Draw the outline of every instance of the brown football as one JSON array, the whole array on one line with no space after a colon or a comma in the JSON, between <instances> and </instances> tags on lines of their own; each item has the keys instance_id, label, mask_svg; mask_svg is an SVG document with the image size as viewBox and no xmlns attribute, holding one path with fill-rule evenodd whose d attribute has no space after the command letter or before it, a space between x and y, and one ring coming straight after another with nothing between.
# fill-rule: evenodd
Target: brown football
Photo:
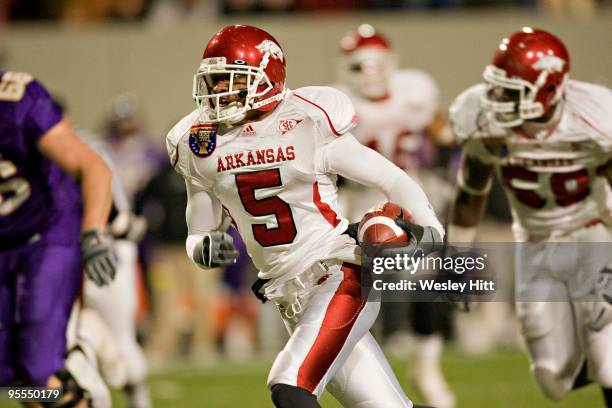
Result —
<instances>
[{"instance_id":1,"label":"brown football","mask_svg":"<svg viewBox=\"0 0 612 408\"><path fill-rule=\"evenodd\" d=\"M365 214L360 222L358 229L358 238L360 243L369 244L402 244L408 242L409 238L407 233L394 222L398 216L412 222L412 218L409 212L396 204L389 202L381 202Z\"/></svg>"}]
</instances>

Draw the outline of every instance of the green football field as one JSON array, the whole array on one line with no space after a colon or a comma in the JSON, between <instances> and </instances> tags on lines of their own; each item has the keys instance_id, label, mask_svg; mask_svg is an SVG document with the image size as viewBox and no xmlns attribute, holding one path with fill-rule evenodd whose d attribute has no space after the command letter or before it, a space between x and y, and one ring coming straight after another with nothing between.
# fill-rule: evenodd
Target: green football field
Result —
<instances>
[{"instance_id":1,"label":"green football field","mask_svg":"<svg viewBox=\"0 0 612 408\"><path fill-rule=\"evenodd\" d=\"M603 400L597 387L589 386L571 393L561 402L550 402L540 395L528 372L527 359L520 351L506 351L491 353L480 357L468 356L452 350L447 350L444 355L443 364L446 375L458 399L458 408L491 408L502 407L512 408L535 407L581 408L604 407ZM150 377L150 385L155 407L204 408L272 408L265 382L271 362L250 362L248 363L219 363L207 368L184 367L154 374ZM415 403L423 402L406 379L407 364L393 359L392 365L402 384ZM340 406L328 393L321 398L321 405L325 408L339 408ZM115 392L114 407L124 407L121 396ZM0 406L17 407L13 404L4 405L0 402Z\"/></svg>"},{"instance_id":2,"label":"green football field","mask_svg":"<svg viewBox=\"0 0 612 408\"><path fill-rule=\"evenodd\" d=\"M444 369L450 384L458 398L458 408L492 407L581 407L603 407L603 400L597 387L589 386L572 393L562 402L550 402L540 395L528 371L528 364L525 356L519 351L509 351L497 352L477 357L464 355L456 351L451 350L445 352L443 363ZM243 407L247 408L272 407L265 384L270 362L220 364L206 369L184 368L153 375L151 379L151 389L156 407L195 407L232 408ZM394 359L392 364L404 387L415 403L423 402L406 379L406 364ZM321 404L324 408L341 406L327 393L321 400ZM116 406L124 406L119 401Z\"/></svg>"}]
</instances>

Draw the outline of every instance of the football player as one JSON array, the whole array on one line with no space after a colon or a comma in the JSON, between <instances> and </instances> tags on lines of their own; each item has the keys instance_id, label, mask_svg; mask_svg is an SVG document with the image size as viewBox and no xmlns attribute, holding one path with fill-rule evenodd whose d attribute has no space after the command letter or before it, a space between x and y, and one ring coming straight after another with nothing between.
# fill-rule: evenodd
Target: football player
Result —
<instances>
[{"instance_id":1,"label":"football player","mask_svg":"<svg viewBox=\"0 0 612 408\"><path fill-rule=\"evenodd\" d=\"M28 74L0 71L0 385L5 386L18 382L29 386L63 386L65 393L64 403L74 406L87 404L90 397L84 381L73 375L71 366L87 364L78 351L69 355L65 365L67 322L81 283L83 270L98 285L108 284L115 276L115 261L111 248L111 240L105 232L111 201L110 172L104 161L80 140L56 103L41 84ZM93 400L94 406L106 406L109 400L99 404Z\"/></svg>"},{"instance_id":2,"label":"football player","mask_svg":"<svg viewBox=\"0 0 612 408\"><path fill-rule=\"evenodd\" d=\"M238 25L222 28L208 43L194 81L194 97L198 107L182 119L168 134L167 145L172 165L185 179L188 192L187 221L189 232L186 244L189 257L204 269L233 262L237 252L224 228L232 218L264 283L262 295L276 303L291 337L273 364L268 380L274 404L282 408L319 407L317 399L329 383L331 392L345 406L376 407L411 407L412 403L405 395L369 330L378 315L379 303L362 295L359 249L354 239L345 233L349 223L337 210L336 174L384 191L388 199L408 209L415 223L422 225L422 234L415 238L419 245L432 245L439 242L444 232L421 188L400 169L372 150L361 145L349 132L356 122L351 101L339 91L326 87L307 87L289 91L285 85L285 56L279 44L271 35L255 27Z\"/></svg>"},{"instance_id":3,"label":"football player","mask_svg":"<svg viewBox=\"0 0 612 408\"><path fill-rule=\"evenodd\" d=\"M516 254L516 306L531 360L531 370L542 392L549 398L560 399L573 388L594 380L602 386L608 406L612 406L612 304L612 257L607 244L577 244L582 242L609 243L612 239L612 210L610 184L612 177L612 93L610 88L569 79L570 57L562 40L547 32L530 28L524 28L501 41L490 64L484 70L485 83L470 87L455 100L450 110L453 129L464 148L462 167L458 176L458 188L448 236L450 242L472 242L493 176L497 174L504 186L511 205L514 220L513 232L519 244ZM548 292L555 292L554 301L545 301Z\"/></svg>"},{"instance_id":4,"label":"football player","mask_svg":"<svg viewBox=\"0 0 612 408\"><path fill-rule=\"evenodd\" d=\"M412 69L397 69L397 57L387 38L368 24L363 24L343 37L340 43L341 52L338 75L341 82L337 87L350 97L360 122L351 132L361 143L377 151L401 168L419 180L428 194L438 202L431 203L439 212L447 205L452 189L449 182L436 175L432 170L436 146L452 146L453 138L446 120L438 111L438 88L433 78L423 71ZM441 328L443 305L429 303L411 303L409 307L410 322L415 334L414 367L410 377L428 404L441 408L454 407L454 395L449 389L441 372L440 361L443 343ZM366 211L385 198L380 192L372 191L359 184L347 182L340 191L340 203L350 222L358 222ZM388 308L398 308L397 304L382 304L383 319L396 318Z\"/></svg>"},{"instance_id":5,"label":"football player","mask_svg":"<svg viewBox=\"0 0 612 408\"><path fill-rule=\"evenodd\" d=\"M132 196L124 184L123 174L118 171L114 153L106 141L99 141L83 130L79 135L105 160L113 175L111 186L112 194L112 206L109 224L109 230L114 239L113 247L117 260L117 278L107 286L99 287L89 281L85 282L83 293L84 307L94 309L106 325L109 333L125 363L127 374L126 384L119 384L116 378L107 375L103 376L113 388L122 387L127 399L127 406L131 408L149 408L151 404L146 380L147 370L147 362L143 351L137 341L136 324L138 265L138 244L146 233L147 223L143 216L133 213ZM81 324L80 331L81 337L103 336L102 324L93 323ZM103 362L108 362L107 367L114 363L113 353L104 353L104 347L94 347ZM90 311L80 318L80 323L96 315Z\"/></svg>"}]
</instances>

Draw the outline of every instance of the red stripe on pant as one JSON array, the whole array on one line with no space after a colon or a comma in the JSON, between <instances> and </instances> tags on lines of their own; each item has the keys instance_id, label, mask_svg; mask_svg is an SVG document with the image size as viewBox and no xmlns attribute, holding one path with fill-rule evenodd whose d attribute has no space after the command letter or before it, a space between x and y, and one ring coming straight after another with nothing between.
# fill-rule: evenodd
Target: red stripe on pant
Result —
<instances>
[{"instance_id":1,"label":"red stripe on pant","mask_svg":"<svg viewBox=\"0 0 612 408\"><path fill-rule=\"evenodd\" d=\"M341 269L344 273L344 278L338 287L328 306L318 334L310 350L306 356L298 371L297 380L297 386L312 393L325 375L340 352L346 341L356 321L366 302L362 298L360 266L343 262Z\"/></svg>"}]
</instances>

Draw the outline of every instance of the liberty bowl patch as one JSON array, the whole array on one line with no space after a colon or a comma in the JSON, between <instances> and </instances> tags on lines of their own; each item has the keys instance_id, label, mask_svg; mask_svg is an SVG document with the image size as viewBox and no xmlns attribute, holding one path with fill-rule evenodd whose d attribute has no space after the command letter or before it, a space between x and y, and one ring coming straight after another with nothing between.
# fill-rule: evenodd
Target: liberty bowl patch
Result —
<instances>
[{"instance_id":1,"label":"liberty bowl patch","mask_svg":"<svg viewBox=\"0 0 612 408\"><path fill-rule=\"evenodd\" d=\"M216 148L217 130L217 125L213 124L199 124L191 127L189 135L189 145L192 152L197 156L203 158L210 156Z\"/></svg>"}]
</instances>

